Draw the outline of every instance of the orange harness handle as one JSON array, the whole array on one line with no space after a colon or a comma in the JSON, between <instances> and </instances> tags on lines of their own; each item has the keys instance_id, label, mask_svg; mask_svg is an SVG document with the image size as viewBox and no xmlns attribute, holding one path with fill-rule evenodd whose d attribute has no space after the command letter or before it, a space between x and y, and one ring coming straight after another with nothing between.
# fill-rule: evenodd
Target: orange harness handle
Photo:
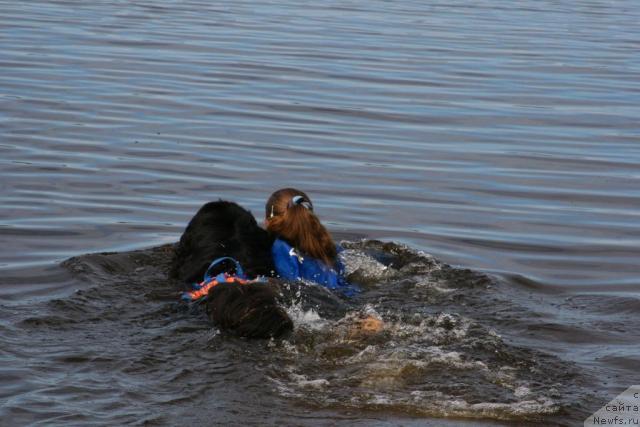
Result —
<instances>
[{"instance_id":1,"label":"orange harness handle","mask_svg":"<svg viewBox=\"0 0 640 427\"><path fill-rule=\"evenodd\" d=\"M213 278L208 281L204 281L197 285L195 285L196 289L192 291L184 292L182 295L182 299L188 301L195 301L207 296L210 290L214 287L222 283L237 283L241 285L258 281L259 280L248 280L240 278L236 276L228 275L226 272Z\"/></svg>"}]
</instances>

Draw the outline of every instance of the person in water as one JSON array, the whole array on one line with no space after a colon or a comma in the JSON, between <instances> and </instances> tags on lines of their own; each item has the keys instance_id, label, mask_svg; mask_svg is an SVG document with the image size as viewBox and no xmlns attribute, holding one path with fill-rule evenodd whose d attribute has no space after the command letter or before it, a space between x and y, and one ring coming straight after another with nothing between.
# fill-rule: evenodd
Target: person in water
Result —
<instances>
[{"instance_id":1,"label":"person in water","mask_svg":"<svg viewBox=\"0 0 640 427\"><path fill-rule=\"evenodd\" d=\"M289 187L274 192L266 203L265 230L258 226L252 214L235 203L224 201L210 202L201 207L189 223L175 249L169 276L188 285L201 280L211 261L223 257L231 257L238 260L250 278L260 275L277 277L281 279L311 281L347 296L353 296L358 288L349 284L344 277L344 268L337 255L340 248L336 246L325 228L314 213L312 202L304 192ZM254 338L278 337L294 329L292 321L278 303L279 293L279 281L274 278L264 283L223 283L210 289L206 303L207 312L211 321L223 329L240 336Z\"/></svg>"},{"instance_id":2,"label":"person in water","mask_svg":"<svg viewBox=\"0 0 640 427\"><path fill-rule=\"evenodd\" d=\"M344 267L337 254L342 249L334 243L331 237L314 212L312 202L306 193L293 188L284 188L273 193L269 198L265 206L265 225L268 232L275 238L271 250L272 260L279 277L288 280L304 280L314 282L334 291L339 291L347 296L352 296L357 292L357 288L346 281Z\"/></svg>"},{"instance_id":3,"label":"person in water","mask_svg":"<svg viewBox=\"0 0 640 427\"><path fill-rule=\"evenodd\" d=\"M359 292L359 288L346 281L344 266L338 256L343 249L334 243L330 235L314 212L313 203L305 192L292 188L285 188L272 193L265 206L265 228L275 238L271 250L272 258L278 277L289 280L301 280L313 282L349 297ZM350 336L355 337L380 332L383 328L383 322L375 316L365 315L351 319Z\"/></svg>"}]
</instances>

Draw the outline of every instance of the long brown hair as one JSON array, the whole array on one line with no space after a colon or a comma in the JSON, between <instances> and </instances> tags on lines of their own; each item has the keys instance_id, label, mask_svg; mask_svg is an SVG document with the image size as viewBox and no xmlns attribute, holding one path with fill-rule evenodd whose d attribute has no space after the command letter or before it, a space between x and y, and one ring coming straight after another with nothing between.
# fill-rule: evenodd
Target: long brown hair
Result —
<instances>
[{"instance_id":1,"label":"long brown hair","mask_svg":"<svg viewBox=\"0 0 640 427\"><path fill-rule=\"evenodd\" d=\"M284 188L273 193L268 200L265 207L266 228L270 232L284 239L304 254L321 260L331 267L336 263L336 247L330 235L313 211L313 206L307 194L299 190L291 188Z\"/></svg>"}]
</instances>

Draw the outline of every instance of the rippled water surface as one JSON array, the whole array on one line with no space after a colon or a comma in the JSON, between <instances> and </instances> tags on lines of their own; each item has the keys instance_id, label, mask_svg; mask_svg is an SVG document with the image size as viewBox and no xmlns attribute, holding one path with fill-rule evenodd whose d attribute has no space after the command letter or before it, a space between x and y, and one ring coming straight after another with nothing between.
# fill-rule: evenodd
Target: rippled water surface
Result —
<instances>
[{"instance_id":1,"label":"rippled water surface","mask_svg":"<svg viewBox=\"0 0 640 427\"><path fill-rule=\"evenodd\" d=\"M640 3L631 0L555 1L346 1L311 2L87 1L0 1L0 359L1 367L0 422L62 424L209 421L215 412L222 422L325 423L432 424L527 422L576 423L631 384L639 384L640 194ZM165 251L127 252L174 242L201 203L221 197L242 203L260 217L266 197L276 188L292 185L308 191L328 228L352 241L352 263L369 286L358 305L333 318L303 308L296 335L281 344L249 343L221 338L200 316L174 302L171 283L163 281ZM405 244L441 262L469 269L439 276L429 268L386 276L370 258L390 250L357 243L362 236ZM390 326L382 338L353 339L345 325L362 310L372 310ZM122 252L114 257L82 258L60 265L68 257L103 251ZM138 299L133 284L145 289ZM199 401L199 391L213 398Z\"/></svg>"}]
</instances>

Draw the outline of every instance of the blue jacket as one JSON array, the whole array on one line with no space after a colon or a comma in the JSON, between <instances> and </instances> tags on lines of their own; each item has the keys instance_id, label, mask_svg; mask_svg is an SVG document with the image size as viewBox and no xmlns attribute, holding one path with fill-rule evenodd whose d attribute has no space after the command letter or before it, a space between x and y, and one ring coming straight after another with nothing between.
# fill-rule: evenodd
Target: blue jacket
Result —
<instances>
[{"instance_id":1,"label":"blue jacket","mask_svg":"<svg viewBox=\"0 0 640 427\"><path fill-rule=\"evenodd\" d=\"M329 289L340 291L346 296L353 296L358 290L358 288L348 283L344 277L344 267L340 260L337 260L334 268L329 268L323 261L307 256L302 256L297 250L282 239L276 239L273 244L271 250L274 263L277 273L281 278L291 280L298 280L303 279L315 282ZM338 251L343 250L338 245Z\"/></svg>"}]
</instances>

